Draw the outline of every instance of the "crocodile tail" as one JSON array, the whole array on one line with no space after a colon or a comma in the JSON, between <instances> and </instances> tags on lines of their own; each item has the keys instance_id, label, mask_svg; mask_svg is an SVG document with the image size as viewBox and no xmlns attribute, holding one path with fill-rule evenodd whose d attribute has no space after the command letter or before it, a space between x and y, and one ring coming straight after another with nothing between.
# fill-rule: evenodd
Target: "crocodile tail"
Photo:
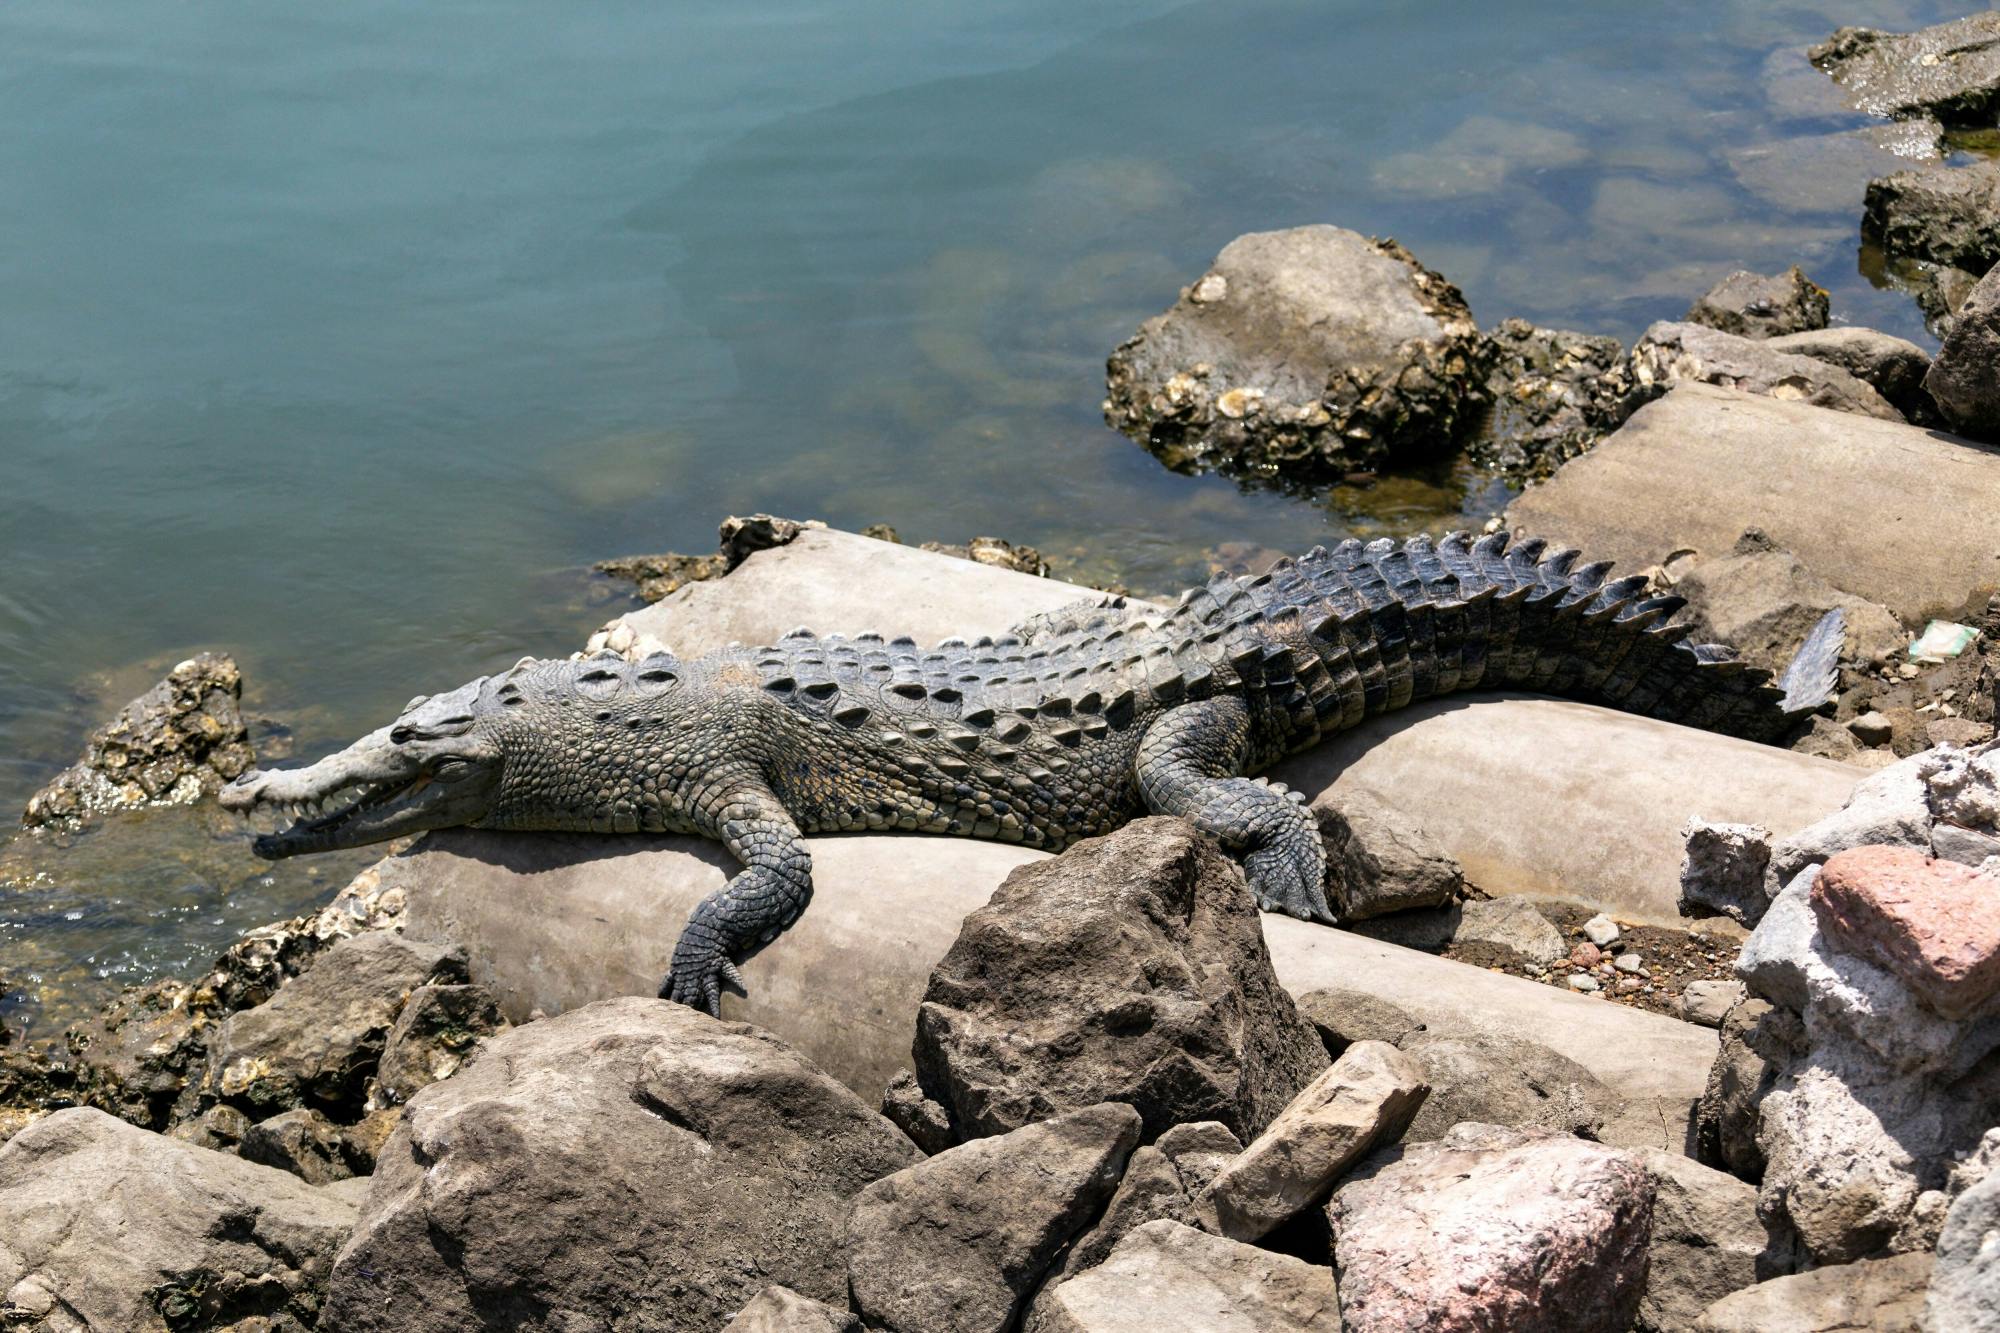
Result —
<instances>
[{"instance_id":1,"label":"crocodile tail","mask_svg":"<svg viewBox=\"0 0 2000 1333\"><path fill-rule=\"evenodd\" d=\"M1785 692L1779 708L1788 716L1796 718L1815 711L1831 697L1836 686L1838 658L1845 644L1845 612L1837 606L1822 617L1793 658L1777 684Z\"/></svg>"}]
</instances>

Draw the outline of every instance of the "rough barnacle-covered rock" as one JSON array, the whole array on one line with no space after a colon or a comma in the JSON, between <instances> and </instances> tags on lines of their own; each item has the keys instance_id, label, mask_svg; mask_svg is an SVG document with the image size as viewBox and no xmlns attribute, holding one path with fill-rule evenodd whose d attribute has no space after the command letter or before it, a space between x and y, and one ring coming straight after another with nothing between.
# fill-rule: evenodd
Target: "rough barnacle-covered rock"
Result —
<instances>
[{"instance_id":1,"label":"rough barnacle-covered rock","mask_svg":"<svg viewBox=\"0 0 2000 1333\"><path fill-rule=\"evenodd\" d=\"M95 1109L76 1108L41 1119L0 1149L0 1323L11 1330L171 1330L190 1333L254 1328L291 1333L313 1327L332 1258L355 1221L357 1196L351 1187L314 1188L287 1174L136 1128Z\"/></svg>"},{"instance_id":2,"label":"rough barnacle-covered rock","mask_svg":"<svg viewBox=\"0 0 2000 1333\"><path fill-rule=\"evenodd\" d=\"M1494 359L1487 386L1493 405L1484 427L1468 449L1474 456L1516 475L1542 478L1619 426L1644 397L1635 393L1625 349L1618 339L1543 328L1519 319L1507 319L1489 334Z\"/></svg>"},{"instance_id":3,"label":"rough barnacle-covered rock","mask_svg":"<svg viewBox=\"0 0 2000 1333\"><path fill-rule=\"evenodd\" d=\"M915 1146L851 1094L769 1034L664 1001L630 998L600 1002L500 1033L479 1060L416 1096L382 1154L359 1223L336 1263L321 1326L356 1333L502 1326L530 1332L593 1326L712 1332L773 1281L815 1300L846 1304L842 1252L849 1201L863 1186L920 1159Z\"/></svg>"},{"instance_id":4,"label":"rough barnacle-covered rock","mask_svg":"<svg viewBox=\"0 0 2000 1333\"><path fill-rule=\"evenodd\" d=\"M853 1304L867 1325L903 1333L953 1329L959 1333L1005 1333L1066 1242L1086 1227L1112 1194L1140 1132L1140 1119L1130 1107L1108 1102L955 1147L871 1184L857 1194L848 1227L848 1278Z\"/></svg>"},{"instance_id":5,"label":"rough barnacle-covered rock","mask_svg":"<svg viewBox=\"0 0 2000 1333\"><path fill-rule=\"evenodd\" d=\"M468 984L428 984L414 990L402 1008L386 1038L376 1073L370 1104L381 1108L406 1102L424 1087L454 1073L471 1055L482 1040L510 1026L492 996L484 987Z\"/></svg>"},{"instance_id":6,"label":"rough barnacle-covered rock","mask_svg":"<svg viewBox=\"0 0 2000 1333\"><path fill-rule=\"evenodd\" d=\"M163 980L123 992L90 1019L66 1033L66 1046L87 1103L141 1127L159 1130L193 1110L188 1081L198 1080L205 1063L207 1038L222 1015L199 989L179 981Z\"/></svg>"},{"instance_id":7,"label":"rough barnacle-covered rock","mask_svg":"<svg viewBox=\"0 0 2000 1333\"><path fill-rule=\"evenodd\" d=\"M254 760L240 708L241 676L235 661L225 655L204 653L177 664L162 681L124 707L114 719L90 735L83 757L30 798L22 820L29 826L79 820L101 812L155 802L188 802L214 791L252 766Z\"/></svg>"},{"instance_id":8,"label":"rough barnacle-covered rock","mask_svg":"<svg viewBox=\"0 0 2000 1333\"><path fill-rule=\"evenodd\" d=\"M1696 382L1899 422L1905 419L1873 387L1837 365L1772 349L1765 342L1693 323L1660 322L1649 327L1631 352L1632 378L1641 391L1658 395L1683 382Z\"/></svg>"},{"instance_id":9,"label":"rough barnacle-covered rock","mask_svg":"<svg viewBox=\"0 0 2000 1333\"><path fill-rule=\"evenodd\" d=\"M1753 340L1826 328L1830 305L1829 294L1810 280L1796 265L1780 275L1761 275L1743 270L1730 274L1690 307L1685 321Z\"/></svg>"},{"instance_id":10,"label":"rough barnacle-covered rock","mask_svg":"<svg viewBox=\"0 0 2000 1333\"><path fill-rule=\"evenodd\" d=\"M466 962L463 951L447 945L411 941L391 932L371 932L341 942L319 957L312 967L261 1005L229 1015L209 1041L202 1093L205 1100L237 1104L255 1119L300 1106L312 1106L344 1121L358 1118L387 1036L411 992L432 982L464 983Z\"/></svg>"},{"instance_id":11,"label":"rough barnacle-covered rock","mask_svg":"<svg viewBox=\"0 0 2000 1333\"><path fill-rule=\"evenodd\" d=\"M932 974L918 1018L915 1071L926 1094L945 1108L960 1139L1002 1133L1060 1112L1116 1099L1138 1109L1151 1139L1174 1124L1218 1119L1241 1137L1253 1137L1329 1062L1323 1046L1274 976L1254 905L1235 866L1186 822L1154 816L1012 872L986 906L966 917L956 942Z\"/></svg>"},{"instance_id":12,"label":"rough barnacle-covered rock","mask_svg":"<svg viewBox=\"0 0 2000 1333\"><path fill-rule=\"evenodd\" d=\"M1232 242L1169 311L1150 320L1110 355L1105 419L1177 467L1209 466L1239 474L1314 477L1437 454L1474 423L1486 401L1485 378L1490 352L1458 290L1395 243L1324 225L1245 235Z\"/></svg>"},{"instance_id":13,"label":"rough barnacle-covered rock","mask_svg":"<svg viewBox=\"0 0 2000 1333\"><path fill-rule=\"evenodd\" d=\"M2000 443L2000 375L1994 371L2000 364L2000 266L1988 272L1959 307L1949 333L1923 385L1953 429L1967 437L1991 443ZM2000 191L1996 191L1996 203L2000 203Z\"/></svg>"},{"instance_id":14,"label":"rough barnacle-covered rock","mask_svg":"<svg viewBox=\"0 0 2000 1333\"><path fill-rule=\"evenodd\" d=\"M1423 1328L1462 1329L1500 1328L1609 1333L1630 1327L1643 1291L1654 1214L1654 1182L1642 1161L1633 1155L1559 1134L1467 1123L1437 1142L1407 1146L1338 1189L1327 1209L1333 1225L1343 1327L1353 1333Z\"/></svg>"},{"instance_id":15,"label":"rough barnacle-covered rock","mask_svg":"<svg viewBox=\"0 0 2000 1333\"><path fill-rule=\"evenodd\" d=\"M2000 161L1982 160L1963 166L1925 165L1873 180L1866 191L1862 231L1890 257L1923 261L1980 275L2000 260Z\"/></svg>"},{"instance_id":16,"label":"rough barnacle-covered rock","mask_svg":"<svg viewBox=\"0 0 2000 1333\"><path fill-rule=\"evenodd\" d=\"M1875 115L1899 119L1926 115L1951 125L1991 126L2000 107L2000 11L1991 10L1906 34L1847 26L1810 51L1810 60L1845 90L1856 108Z\"/></svg>"}]
</instances>

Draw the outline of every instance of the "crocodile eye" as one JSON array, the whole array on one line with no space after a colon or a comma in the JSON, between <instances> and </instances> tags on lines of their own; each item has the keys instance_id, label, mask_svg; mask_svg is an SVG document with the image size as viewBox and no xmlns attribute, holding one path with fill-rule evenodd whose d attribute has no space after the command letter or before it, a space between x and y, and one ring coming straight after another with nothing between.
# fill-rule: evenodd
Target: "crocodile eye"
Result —
<instances>
[{"instance_id":1,"label":"crocodile eye","mask_svg":"<svg viewBox=\"0 0 2000 1333\"><path fill-rule=\"evenodd\" d=\"M392 744L400 745L409 742L415 735L411 728L403 726L398 726L391 731L389 738Z\"/></svg>"}]
</instances>

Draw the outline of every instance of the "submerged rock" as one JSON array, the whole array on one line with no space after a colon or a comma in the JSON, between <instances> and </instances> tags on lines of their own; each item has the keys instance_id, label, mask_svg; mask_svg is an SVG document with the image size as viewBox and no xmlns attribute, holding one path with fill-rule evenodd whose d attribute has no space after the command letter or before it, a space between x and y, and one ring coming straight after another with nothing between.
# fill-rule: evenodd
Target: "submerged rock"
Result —
<instances>
[{"instance_id":1,"label":"submerged rock","mask_svg":"<svg viewBox=\"0 0 2000 1333\"><path fill-rule=\"evenodd\" d=\"M1743 270L1730 274L1690 307L1684 321L1747 338L1758 339L1825 328L1830 308L1829 294L1810 280L1796 265L1780 275L1762 275Z\"/></svg>"},{"instance_id":2,"label":"submerged rock","mask_svg":"<svg viewBox=\"0 0 2000 1333\"><path fill-rule=\"evenodd\" d=\"M1954 430L1970 438L2000 445L2000 266L1988 272L1958 308L1952 328L1922 385Z\"/></svg>"},{"instance_id":3,"label":"submerged rock","mask_svg":"<svg viewBox=\"0 0 2000 1333\"><path fill-rule=\"evenodd\" d=\"M153 802L186 803L209 794L253 765L254 759L240 707L241 675L235 662L223 654L202 653L177 665L162 681L124 707L114 719L90 735L83 757L30 798L22 820L28 827L80 820L96 814Z\"/></svg>"},{"instance_id":4,"label":"submerged rock","mask_svg":"<svg viewBox=\"0 0 2000 1333\"><path fill-rule=\"evenodd\" d=\"M917 1150L887 1122L773 1036L663 1001L630 998L600 1002L501 1033L483 1057L414 1098L384 1151L358 1226L336 1262L322 1326L355 1333L492 1326L536 1330L626 1326L711 1333L773 1281L812 1299L845 1305L844 1241L849 1200L862 1187L920 1159Z\"/></svg>"},{"instance_id":5,"label":"submerged rock","mask_svg":"<svg viewBox=\"0 0 2000 1333\"><path fill-rule=\"evenodd\" d=\"M314 1326L332 1258L356 1220L357 1196L349 1187L314 1188L288 1174L141 1130L95 1109L79 1108L56 1113L22 1131L0 1150L0 1323L23 1330L168 1329L183 1332L262 1329L277 1333L299 1333Z\"/></svg>"},{"instance_id":6,"label":"submerged rock","mask_svg":"<svg viewBox=\"0 0 2000 1333\"><path fill-rule=\"evenodd\" d=\"M1140 1133L1140 1118L1129 1106L1107 1103L964 1144L877 1181L858 1193L848 1226L848 1280L854 1306L868 1326L903 1333L1005 1333L1064 1245L1085 1227L1111 1196Z\"/></svg>"},{"instance_id":7,"label":"submerged rock","mask_svg":"<svg viewBox=\"0 0 2000 1333\"><path fill-rule=\"evenodd\" d=\"M1176 467L1208 466L1240 475L1325 478L1350 470L1438 455L1474 423L1484 403L1488 350L1459 291L1395 243L1321 225L1239 236L1167 312L1150 320L1110 355L1105 419Z\"/></svg>"},{"instance_id":8,"label":"submerged rock","mask_svg":"<svg viewBox=\"0 0 2000 1333\"><path fill-rule=\"evenodd\" d=\"M1845 27L1809 52L1811 61L1846 91L1856 109L1888 118L1933 117L1949 125L1990 126L2000 108L2000 11L1987 11L1904 35L1859 27Z\"/></svg>"},{"instance_id":9,"label":"submerged rock","mask_svg":"<svg viewBox=\"0 0 2000 1333\"><path fill-rule=\"evenodd\" d=\"M1632 376L1640 388L1660 395L1680 383L1695 382L1899 422L1904 418L1872 386L1834 364L1772 349L1768 342L1690 323L1659 323L1650 326L1631 352Z\"/></svg>"},{"instance_id":10,"label":"submerged rock","mask_svg":"<svg viewBox=\"0 0 2000 1333\"><path fill-rule=\"evenodd\" d=\"M1428 1328L1462 1329L1499 1328L1611 1333L1630 1327L1643 1292L1654 1213L1654 1182L1643 1163L1632 1155L1566 1136L1470 1123L1457 1126L1442 1141L1406 1147L1337 1191L1327 1209L1334 1228L1343 1327L1351 1333Z\"/></svg>"},{"instance_id":11,"label":"submerged rock","mask_svg":"<svg viewBox=\"0 0 2000 1333\"><path fill-rule=\"evenodd\" d=\"M925 1093L946 1109L959 1139L1006 1132L1066 1110L1117 1100L1138 1108L1150 1140L1175 1124L1217 1119L1242 1138L1253 1137L1329 1062L1323 1046L1274 976L1257 912L1238 867L1183 820L1152 817L1012 872L986 905L966 917L955 943L931 975L917 1022L916 1073Z\"/></svg>"}]
</instances>

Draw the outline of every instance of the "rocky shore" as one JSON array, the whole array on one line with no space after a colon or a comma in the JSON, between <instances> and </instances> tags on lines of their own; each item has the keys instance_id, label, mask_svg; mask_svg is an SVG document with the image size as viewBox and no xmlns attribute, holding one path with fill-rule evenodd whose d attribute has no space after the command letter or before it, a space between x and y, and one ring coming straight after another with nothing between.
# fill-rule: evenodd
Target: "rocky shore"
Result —
<instances>
[{"instance_id":1,"label":"rocky shore","mask_svg":"<svg viewBox=\"0 0 2000 1333\"><path fill-rule=\"evenodd\" d=\"M1104 415L1170 464L1302 487L1458 448L1537 481L1493 523L1616 560L1757 666L1781 667L1827 610L1845 613L1836 697L1778 747L1550 698L1456 696L1375 718L1274 769L1318 822L1336 926L1259 913L1239 863L1185 819L1149 816L1053 855L1006 843L884 835L815 839L814 907L778 945L747 957L718 1017L652 997L683 920L731 871L716 845L681 836L437 831L386 852L318 911L248 933L199 977L135 987L55 1045L0 1041L0 1329L228 1331L529 1329L1111 1333L1121 1330L1973 1331L2000 1325L2000 267L1983 167L1932 165L1875 182L1863 228L1926 272L1942 351L1830 322L1827 296L1802 272L1733 275L1632 345L1510 320L1482 331L1452 283L1398 244L1323 225L1242 237L1110 356ZM627 658L886 626L929 642L980 623L1045 625L1094 591L1057 580L1040 552L982 536L957 549L758 515L726 521L716 554L605 561L646 599L582 647ZM28 811L29 824L99 818L144 801L199 801L252 762L233 662L187 661L109 724ZM1812 57L1861 109L1906 123L1991 124L2000 105L2000 12L1910 36L1843 29Z\"/></svg>"}]
</instances>

